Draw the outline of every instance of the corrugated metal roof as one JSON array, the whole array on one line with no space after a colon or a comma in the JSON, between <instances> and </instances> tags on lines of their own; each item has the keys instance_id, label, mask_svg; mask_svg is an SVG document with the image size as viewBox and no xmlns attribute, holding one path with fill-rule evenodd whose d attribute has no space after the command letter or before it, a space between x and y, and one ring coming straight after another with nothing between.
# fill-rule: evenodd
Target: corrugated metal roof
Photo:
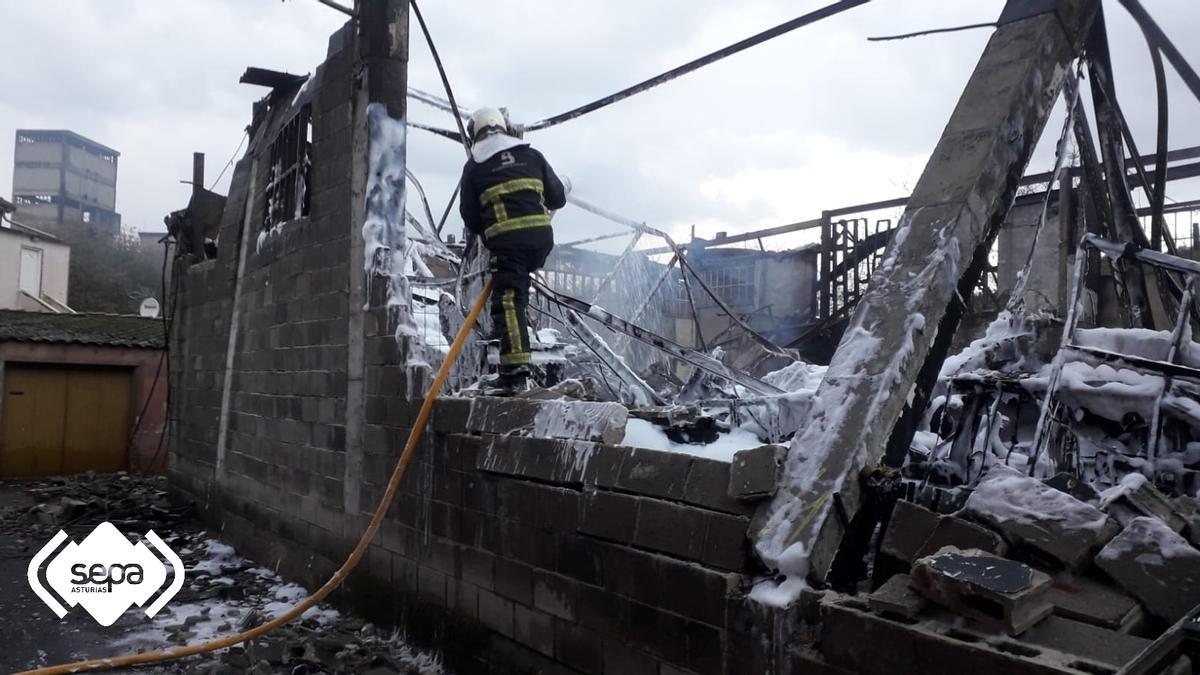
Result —
<instances>
[{"instance_id":1,"label":"corrugated metal roof","mask_svg":"<svg viewBox=\"0 0 1200 675\"><path fill-rule=\"evenodd\" d=\"M165 345L165 331L162 319L146 318L135 316L91 313L63 314L0 310L0 342L28 342L77 344L155 349L162 349Z\"/></svg>"}]
</instances>

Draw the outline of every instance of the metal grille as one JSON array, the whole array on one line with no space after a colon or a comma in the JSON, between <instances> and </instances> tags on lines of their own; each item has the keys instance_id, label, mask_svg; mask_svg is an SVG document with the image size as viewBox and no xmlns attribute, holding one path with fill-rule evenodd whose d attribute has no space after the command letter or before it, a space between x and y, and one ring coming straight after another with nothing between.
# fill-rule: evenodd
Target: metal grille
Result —
<instances>
[{"instance_id":1,"label":"metal grille","mask_svg":"<svg viewBox=\"0 0 1200 675\"><path fill-rule=\"evenodd\" d=\"M310 206L309 178L311 171L311 107L306 105L280 130L270 149L271 165L265 189L263 228L268 230L280 224L309 215Z\"/></svg>"}]
</instances>

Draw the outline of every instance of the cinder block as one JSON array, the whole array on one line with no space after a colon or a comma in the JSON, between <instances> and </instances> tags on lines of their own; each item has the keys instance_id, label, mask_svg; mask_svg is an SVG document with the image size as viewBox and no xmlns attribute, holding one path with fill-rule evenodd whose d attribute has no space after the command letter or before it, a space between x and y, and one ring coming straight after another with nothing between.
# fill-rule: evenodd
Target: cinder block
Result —
<instances>
[{"instance_id":1,"label":"cinder block","mask_svg":"<svg viewBox=\"0 0 1200 675\"><path fill-rule=\"evenodd\" d=\"M749 526L749 519L743 517L714 513L710 513L705 516L706 524L704 546L701 559L704 564L721 569L742 572L746 567L749 548L747 533Z\"/></svg>"},{"instance_id":2,"label":"cinder block","mask_svg":"<svg viewBox=\"0 0 1200 675\"><path fill-rule=\"evenodd\" d=\"M558 549L557 571L563 575L580 581L584 583L599 586L603 584L603 572L601 554L601 543L589 537L579 536L564 536L560 541Z\"/></svg>"},{"instance_id":3,"label":"cinder block","mask_svg":"<svg viewBox=\"0 0 1200 675\"><path fill-rule=\"evenodd\" d=\"M639 450L629 454L622 463L616 485L620 489L648 496L674 500L682 499L693 457L685 454L644 450Z\"/></svg>"},{"instance_id":4,"label":"cinder block","mask_svg":"<svg viewBox=\"0 0 1200 675\"><path fill-rule=\"evenodd\" d=\"M604 577L604 585L606 590L612 593L627 597L648 605L658 605L665 592L664 585L658 577L655 562L660 556L625 546L600 542L598 545Z\"/></svg>"},{"instance_id":5,"label":"cinder block","mask_svg":"<svg viewBox=\"0 0 1200 675\"><path fill-rule=\"evenodd\" d=\"M1092 661L1103 663L1120 668L1150 644L1150 640L1105 629L1089 624L1051 615L1021 635L1022 643L1037 645Z\"/></svg>"},{"instance_id":6,"label":"cinder block","mask_svg":"<svg viewBox=\"0 0 1200 675\"><path fill-rule=\"evenodd\" d=\"M773 495L776 491L779 468L786 454L786 448L776 445L767 445L736 452L730 464L730 475L728 489L728 495L738 499L761 499Z\"/></svg>"},{"instance_id":7,"label":"cinder block","mask_svg":"<svg viewBox=\"0 0 1200 675\"><path fill-rule=\"evenodd\" d=\"M464 547L460 552L462 578L466 581L483 589L490 590L494 589L494 574L495 556L488 552L472 548Z\"/></svg>"},{"instance_id":8,"label":"cinder block","mask_svg":"<svg viewBox=\"0 0 1200 675\"><path fill-rule=\"evenodd\" d=\"M752 516L757 505L753 502L736 500L727 493L730 480L730 464L726 462L694 456L685 486L682 501L687 503L730 514Z\"/></svg>"},{"instance_id":9,"label":"cinder block","mask_svg":"<svg viewBox=\"0 0 1200 675\"><path fill-rule=\"evenodd\" d=\"M444 573L426 566L418 566L418 592L421 599L440 607L447 607L447 578Z\"/></svg>"},{"instance_id":10,"label":"cinder block","mask_svg":"<svg viewBox=\"0 0 1200 675\"><path fill-rule=\"evenodd\" d=\"M600 636L573 623L559 619L556 623L555 634L555 656L558 661L590 675L602 675L602 641Z\"/></svg>"},{"instance_id":11,"label":"cinder block","mask_svg":"<svg viewBox=\"0 0 1200 675\"><path fill-rule=\"evenodd\" d=\"M988 529L951 515L944 515L939 517L937 524L930 536L917 552L917 557L924 557L933 554L947 546L952 546L956 548L981 550L1003 558L1007 551L1007 545L999 535Z\"/></svg>"},{"instance_id":12,"label":"cinder block","mask_svg":"<svg viewBox=\"0 0 1200 675\"><path fill-rule=\"evenodd\" d=\"M1136 600L1119 590L1082 577L1056 578L1047 595L1047 600L1053 604L1055 614L1066 618L1091 624L1111 630L1127 633L1137 630L1143 624L1144 612Z\"/></svg>"},{"instance_id":13,"label":"cinder block","mask_svg":"<svg viewBox=\"0 0 1200 675\"><path fill-rule=\"evenodd\" d=\"M553 657L555 644L555 618L551 615L517 603L514 607L514 639L518 642L527 646L547 656Z\"/></svg>"},{"instance_id":14,"label":"cinder block","mask_svg":"<svg viewBox=\"0 0 1200 675\"><path fill-rule=\"evenodd\" d=\"M633 543L641 547L670 554L690 560L699 560L702 556L705 543L705 538L707 514L700 510L654 499L643 498L639 501L638 520Z\"/></svg>"},{"instance_id":15,"label":"cinder block","mask_svg":"<svg viewBox=\"0 0 1200 675\"><path fill-rule=\"evenodd\" d=\"M534 573L533 584L533 604L534 608L568 621L575 621L575 608L577 603L579 584L572 580L553 574L538 571Z\"/></svg>"},{"instance_id":16,"label":"cinder block","mask_svg":"<svg viewBox=\"0 0 1200 675\"><path fill-rule=\"evenodd\" d=\"M1187 524L1183 516L1176 512L1174 505L1141 473L1132 473L1125 476L1120 484L1109 490L1105 491L1101 498L1101 508L1106 511L1123 526L1128 526L1134 518L1145 516L1157 518L1163 522L1173 531L1177 533L1181 532Z\"/></svg>"},{"instance_id":17,"label":"cinder block","mask_svg":"<svg viewBox=\"0 0 1200 675\"><path fill-rule=\"evenodd\" d=\"M881 553L899 561L910 564L919 556L917 555L938 525L938 514L912 502L901 500L896 502L888 527L881 545Z\"/></svg>"},{"instance_id":18,"label":"cinder block","mask_svg":"<svg viewBox=\"0 0 1200 675\"><path fill-rule=\"evenodd\" d=\"M949 546L936 554L916 561L913 567L911 583L916 590L928 599L961 615L978 620L1015 636L1020 634L1050 614L1054 608L1046 600L1046 594L1052 582L1049 576L1018 562L996 557L981 551L962 551Z\"/></svg>"},{"instance_id":19,"label":"cinder block","mask_svg":"<svg viewBox=\"0 0 1200 675\"><path fill-rule=\"evenodd\" d=\"M632 542L636 531L638 510L640 498L629 495L603 490L591 490L584 493L581 519L579 531L589 535L620 542Z\"/></svg>"},{"instance_id":20,"label":"cinder block","mask_svg":"<svg viewBox=\"0 0 1200 675\"><path fill-rule=\"evenodd\" d=\"M703 623L716 626L724 625L727 604L738 588L740 576L734 573L719 573L697 564L684 562L661 556L655 556L647 560L647 573L657 576L661 585L661 593L657 602L658 606Z\"/></svg>"},{"instance_id":21,"label":"cinder block","mask_svg":"<svg viewBox=\"0 0 1200 675\"><path fill-rule=\"evenodd\" d=\"M544 401L482 397L471 398L471 408L466 424L466 431L502 435L527 435L539 438L552 438L601 442L611 445L618 444L624 436L624 429L628 411L621 404L578 401Z\"/></svg>"},{"instance_id":22,"label":"cinder block","mask_svg":"<svg viewBox=\"0 0 1200 675\"><path fill-rule=\"evenodd\" d=\"M521 563L503 558L497 558L495 568L495 592L500 595L513 601L527 606L533 604L532 591L533 585L531 568Z\"/></svg>"},{"instance_id":23,"label":"cinder block","mask_svg":"<svg viewBox=\"0 0 1200 675\"><path fill-rule=\"evenodd\" d=\"M881 613L911 619L916 618L927 604L926 600L910 587L911 577L906 574L898 574L893 576L883 585L871 594L868 601L872 610Z\"/></svg>"},{"instance_id":24,"label":"cinder block","mask_svg":"<svg viewBox=\"0 0 1200 675\"><path fill-rule=\"evenodd\" d=\"M964 515L984 523L1003 534L1008 541L1023 547L1045 562L1075 569L1090 559L1092 553L1111 539L1118 530L1117 524L1097 509L1020 472L997 464L991 468L968 499L963 511Z\"/></svg>"},{"instance_id":25,"label":"cinder block","mask_svg":"<svg viewBox=\"0 0 1200 675\"><path fill-rule=\"evenodd\" d=\"M1200 603L1200 552L1158 518L1140 517L1133 520L1125 530L1100 551L1095 560L1097 565L1132 595L1141 601L1151 615L1172 623L1178 620Z\"/></svg>"},{"instance_id":26,"label":"cinder block","mask_svg":"<svg viewBox=\"0 0 1200 675\"><path fill-rule=\"evenodd\" d=\"M479 621L489 628L509 638L513 638L514 620L514 604L509 600L503 598L489 591L481 589L478 591Z\"/></svg>"},{"instance_id":27,"label":"cinder block","mask_svg":"<svg viewBox=\"0 0 1200 675\"><path fill-rule=\"evenodd\" d=\"M659 663L653 656L632 648L626 642L605 641L603 648L604 675L659 675Z\"/></svg>"}]
</instances>

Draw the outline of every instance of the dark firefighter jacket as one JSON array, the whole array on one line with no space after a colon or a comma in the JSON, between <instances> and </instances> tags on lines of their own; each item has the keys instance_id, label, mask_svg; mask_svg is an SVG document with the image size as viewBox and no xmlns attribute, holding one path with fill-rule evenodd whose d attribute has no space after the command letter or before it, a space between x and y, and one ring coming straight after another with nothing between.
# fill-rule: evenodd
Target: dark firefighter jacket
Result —
<instances>
[{"instance_id":1,"label":"dark firefighter jacket","mask_svg":"<svg viewBox=\"0 0 1200 675\"><path fill-rule=\"evenodd\" d=\"M544 241L550 226L550 211L562 208L566 201L564 186L540 152L518 139L502 134L494 134L476 143L472 150L472 157L465 164L461 181L460 212L468 230L482 237L489 249L501 244L506 247L523 245L525 241Z\"/></svg>"}]
</instances>

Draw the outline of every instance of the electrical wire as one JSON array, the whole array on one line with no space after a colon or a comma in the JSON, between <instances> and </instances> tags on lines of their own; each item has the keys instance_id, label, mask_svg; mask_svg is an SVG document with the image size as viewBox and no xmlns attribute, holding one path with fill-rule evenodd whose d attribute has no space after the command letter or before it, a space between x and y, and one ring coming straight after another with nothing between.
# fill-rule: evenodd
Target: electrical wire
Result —
<instances>
[{"instance_id":1,"label":"electrical wire","mask_svg":"<svg viewBox=\"0 0 1200 675\"><path fill-rule=\"evenodd\" d=\"M227 163L226 164L208 189L212 192L220 182L226 172L234 163L238 155L249 136L249 129L247 129L237 147Z\"/></svg>"},{"instance_id":2,"label":"electrical wire","mask_svg":"<svg viewBox=\"0 0 1200 675\"><path fill-rule=\"evenodd\" d=\"M1161 51L1177 72L1196 98L1200 101L1200 77L1149 14L1138 0L1118 0L1133 17L1152 45Z\"/></svg>"},{"instance_id":3,"label":"electrical wire","mask_svg":"<svg viewBox=\"0 0 1200 675\"><path fill-rule=\"evenodd\" d=\"M524 126L525 131L534 131L554 126L611 105L750 48L800 28L870 2L872 0L843 0L795 18L636 84L573 109ZM409 123L414 127L454 140L459 140L466 135L459 122L460 131L458 135L451 131L421 124ZM424 30L424 23L414 1L413 8Z\"/></svg>"},{"instance_id":4,"label":"electrical wire","mask_svg":"<svg viewBox=\"0 0 1200 675\"><path fill-rule=\"evenodd\" d=\"M613 104L708 65L777 37L867 3L872 0L842 0L788 21L639 83L576 108L528 125L524 129L531 131L548 128Z\"/></svg>"},{"instance_id":5,"label":"electrical wire","mask_svg":"<svg viewBox=\"0 0 1200 675\"><path fill-rule=\"evenodd\" d=\"M899 40L929 35L956 32L988 27L994 28L1000 25L996 22L985 22L952 27L932 29L903 34L887 36L867 37L868 42L877 42Z\"/></svg>"},{"instance_id":6,"label":"electrical wire","mask_svg":"<svg viewBox=\"0 0 1200 675\"><path fill-rule=\"evenodd\" d=\"M462 119L462 114L457 104L444 67L426 22L416 0L410 0L410 6L418 20L445 89L447 96L459 133L459 139L468 157L470 157L470 145Z\"/></svg>"}]
</instances>

